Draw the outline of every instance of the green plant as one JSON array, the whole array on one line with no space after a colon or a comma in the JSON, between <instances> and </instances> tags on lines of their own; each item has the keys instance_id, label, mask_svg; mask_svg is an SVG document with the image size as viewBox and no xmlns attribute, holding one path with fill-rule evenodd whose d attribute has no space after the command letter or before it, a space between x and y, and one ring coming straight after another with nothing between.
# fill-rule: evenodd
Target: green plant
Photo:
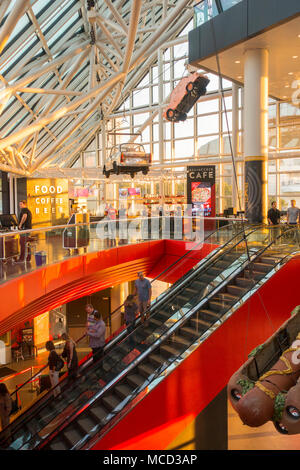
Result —
<instances>
[{"instance_id":1,"label":"green plant","mask_svg":"<svg viewBox=\"0 0 300 470\"><path fill-rule=\"evenodd\" d=\"M247 379L240 379L237 383L241 386L242 390L242 394L243 396L250 390L255 386L255 383Z\"/></svg>"},{"instance_id":2,"label":"green plant","mask_svg":"<svg viewBox=\"0 0 300 470\"><path fill-rule=\"evenodd\" d=\"M285 404L286 397L286 393L284 393L280 392L275 398L274 407L273 421L280 422Z\"/></svg>"}]
</instances>

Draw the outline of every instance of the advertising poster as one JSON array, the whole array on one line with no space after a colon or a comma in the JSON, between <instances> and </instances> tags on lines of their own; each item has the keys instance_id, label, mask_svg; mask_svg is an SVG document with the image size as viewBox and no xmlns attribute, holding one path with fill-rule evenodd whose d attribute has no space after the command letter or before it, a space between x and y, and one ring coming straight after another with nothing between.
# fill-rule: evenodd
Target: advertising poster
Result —
<instances>
[{"instance_id":1,"label":"advertising poster","mask_svg":"<svg viewBox=\"0 0 300 470\"><path fill-rule=\"evenodd\" d=\"M201 213L200 214L206 217L215 217L215 166L192 166L187 168L187 204L192 206L193 214Z\"/></svg>"}]
</instances>

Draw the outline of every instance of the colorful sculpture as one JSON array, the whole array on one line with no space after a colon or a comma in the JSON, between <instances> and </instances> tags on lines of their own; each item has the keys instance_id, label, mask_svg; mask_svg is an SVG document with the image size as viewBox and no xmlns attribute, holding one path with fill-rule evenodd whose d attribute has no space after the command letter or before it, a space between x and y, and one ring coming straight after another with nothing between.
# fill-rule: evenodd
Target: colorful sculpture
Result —
<instances>
[{"instance_id":1,"label":"colorful sculpture","mask_svg":"<svg viewBox=\"0 0 300 470\"><path fill-rule=\"evenodd\" d=\"M228 384L228 397L233 407L237 412L244 424L253 427L258 427L271 420L279 432L286 434L296 434L300 432L300 306L292 312L292 317L265 343L254 350L247 361L231 378Z\"/></svg>"}]
</instances>

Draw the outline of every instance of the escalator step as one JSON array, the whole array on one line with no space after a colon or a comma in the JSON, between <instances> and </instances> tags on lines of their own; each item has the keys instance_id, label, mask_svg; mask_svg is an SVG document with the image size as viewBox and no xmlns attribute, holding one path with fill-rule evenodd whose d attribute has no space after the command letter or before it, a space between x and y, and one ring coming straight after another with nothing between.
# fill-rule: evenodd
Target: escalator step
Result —
<instances>
[{"instance_id":1,"label":"escalator step","mask_svg":"<svg viewBox=\"0 0 300 470\"><path fill-rule=\"evenodd\" d=\"M178 294L174 300L175 301L176 301L182 305L184 305L189 302L189 301L191 297L192 296L179 295Z\"/></svg>"},{"instance_id":2,"label":"escalator step","mask_svg":"<svg viewBox=\"0 0 300 470\"><path fill-rule=\"evenodd\" d=\"M84 437L84 435L77 426L71 426L73 427L69 427L63 433L66 438L70 441L71 445L74 445L80 440Z\"/></svg>"},{"instance_id":3,"label":"escalator step","mask_svg":"<svg viewBox=\"0 0 300 470\"><path fill-rule=\"evenodd\" d=\"M213 301L209 301L209 305L210 309L214 311L221 312L225 310L226 308L226 306L221 302Z\"/></svg>"},{"instance_id":4,"label":"escalator step","mask_svg":"<svg viewBox=\"0 0 300 470\"><path fill-rule=\"evenodd\" d=\"M103 397L102 396L102 401L105 406L109 411L113 411L119 404L120 403L120 399L115 395L112 393Z\"/></svg>"},{"instance_id":5,"label":"escalator step","mask_svg":"<svg viewBox=\"0 0 300 470\"><path fill-rule=\"evenodd\" d=\"M85 433L89 433L96 425L96 424L93 418L92 419L92 415L84 415L86 416L82 417L77 421L79 425L83 430Z\"/></svg>"},{"instance_id":6,"label":"escalator step","mask_svg":"<svg viewBox=\"0 0 300 470\"><path fill-rule=\"evenodd\" d=\"M137 367L140 374L145 377L147 378L151 375L156 371L156 368L151 365L152 364L146 363L148 364L142 364Z\"/></svg>"},{"instance_id":7,"label":"escalator step","mask_svg":"<svg viewBox=\"0 0 300 470\"><path fill-rule=\"evenodd\" d=\"M207 269L206 274L211 275L214 277L218 275L222 272L222 267L221 269L215 266L213 266Z\"/></svg>"},{"instance_id":8,"label":"escalator step","mask_svg":"<svg viewBox=\"0 0 300 470\"><path fill-rule=\"evenodd\" d=\"M218 318L220 317L220 314L215 311L214 311L207 309L201 309L199 312L199 314L204 316L208 316L210 319L209 321L212 319L209 317Z\"/></svg>"},{"instance_id":9,"label":"escalator step","mask_svg":"<svg viewBox=\"0 0 300 470\"><path fill-rule=\"evenodd\" d=\"M279 262L280 260L280 258L277 258L269 256L264 256L260 258L260 261L265 264L269 264L273 265Z\"/></svg>"},{"instance_id":10,"label":"escalator step","mask_svg":"<svg viewBox=\"0 0 300 470\"><path fill-rule=\"evenodd\" d=\"M122 400L123 399L125 398L132 392L132 388L131 388L127 385L125 383L115 386L114 390L116 394L118 394Z\"/></svg>"},{"instance_id":11,"label":"escalator step","mask_svg":"<svg viewBox=\"0 0 300 470\"><path fill-rule=\"evenodd\" d=\"M134 387L141 386L145 381L144 377L140 376L142 375L135 374L131 374L127 376L126 379L129 383L130 384Z\"/></svg>"},{"instance_id":12,"label":"escalator step","mask_svg":"<svg viewBox=\"0 0 300 470\"><path fill-rule=\"evenodd\" d=\"M153 354L155 353L149 355L149 361L155 365L156 366L160 366L164 364L165 362L165 358L157 354Z\"/></svg>"},{"instance_id":13,"label":"escalator step","mask_svg":"<svg viewBox=\"0 0 300 470\"><path fill-rule=\"evenodd\" d=\"M233 303L239 300L239 297L235 295L230 294L226 292L222 292L215 295L216 300L217 299L219 299L229 304L232 303Z\"/></svg>"},{"instance_id":14,"label":"escalator step","mask_svg":"<svg viewBox=\"0 0 300 470\"><path fill-rule=\"evenodd\" d=\"M236 295L240 297L244 295L247 291L248 290L239 286L233 285L228 285L227 287L227 291L231 294Z\"/></svg>"},{"instance_id":15,"label":"escalator step","mask_svg":"<svg viewBox=\"0 0 300 470\"><path fill-rule=\"evenodd\" d=\"M245 278L239 277L237 279L236 277L236 282L238 286L247 287L252 287L253 285L253 281L254 280Z\"/></svg>"},{"instance_id":16,"label":"escalator step","mask_svg":"<svg viewBox=\"0 0 300 470\"><path fill-rule=\"evenodd\" d=\"M164 344L160 346L160 349L161 353L165 354L168 356L176 356L180 354L180 349L177 349L173 343L172 342L172 346L168 345L170 344Z\"/></svg>"},{"instance_id":17,"label":"escalator step","mask_svg":"<svg viewBox=\"0 0 300 470\"><path fill-rule=\"evenodd\" d=\"M261 271L251 271L248 269L247 268L244 272L245 277L249 279L253 279L257 280L265 275L265 273Z\"/></svg>"},{"instance_id":18,"label":"escalator step","mask_svg":"<svg viewBox=\"0 0 300 470\"><path fill-rule=\"evenodd\" d=\"M190 292L192 295L195 294L199 293L199 289L191 288L192 287L187 287L186 289L185 287L185 292Z\"/></svg>"},{"instance_id":19,"label":"escalator step","mask_svg":"<svg viewBox=\"0 0 300 470\"><path fill-rule=\"evenodd\" d=\"M255 271L259 271L266 272L270 271L270 265L269 263L255 262L257 263L253 263L253 267Z\"/></svg>"},{"instance_id":20,"label":"escalator step","mask_svg":"<svg viewBox=\"0 0 300 470\"><path fill-rule=\"evenodd\" d=\"M152 318L150 318L149 321L151 324L157 326L161 326L162 322L156 319Z\"/></svg>"},{"instance_id":21,"label":"escalator step","mask_svg":"<svg viewBox=\"0 0 300 470\"><path fill-rule=\"evenodd\" d=\"M215 276L207 275L208 274L204 274L201 276L201 280L205 281L206 283L207 284L208 284L215 279Z\"/></svg>"},{"instance_id":22,"label":"escalator step","mask_svg":"<svg viewBox=\"0 0 300 470\"><path fill-rule=\"evenodd\" d=\"M216 261L215 266L219 268L226 269L230 263L227 262L233 260L237 257L236 256L232 256L232 258L224 258L224 256L223 255L222 259Z\"/></svg>"},{"instance_id":23,"label":"escalator step","mask_svg":"<svg viewBox=\"0 0 300 470\"><path fill-rule=\"evenodd\" d=\"M180 329L180 333L185 335L190 338L196 338L198 336L196 331L192 328L190 328L185 326L181 328Z\"/></svg>"},{"instance_id":24,"label":"escalator step","mask_svg":"<svg viewBox=\"0 0 300 470\"><path fill-rule=\"evenodd\" d=\"M192 281L192 282L190 286L192 289L194 286L198 289L200 288L204 288L206 287L206 283L199 280L196 280Z\"/></svg>"},{"instance_id":25,"label":"escalator step","mask_svg":"<svg viewBox=\"0 0 300 470\"><path fill-rule=\"evenodd\" d=\"M49 449L52 450L68 450L69 448L66 443L62 440L56 440L52 442L51 442L49 446Z\"/></svg>"},{"instance_id":26,"label":"escalator step","mask_svg":"<svg viewBox=\"0 0 300 470\"><path fill-rule=\"evenodd\" d=\"M203 332L210 328L212 321L205 321L201 319L197 318L193 318L189 320L193 329L194 327L194 331Z\"/></svg>"},{"instance_id":27,"label":"escalator step","mask_svg":"<svg viewBox=\"0 0 300 470\"><path fill-rule=\"evenodd\" d=\"M171 312L162 311L164 310L160 311L159 310L159 315L160 315L166 318L167 319L168 317L169 319L171 315L172 316L173 313L170 311Z\"/></svg>"},{"instance_id":28,"label":"escalator step","mask_svg":"<svg viewBox=\"0 0 300 470\"><path fill-rule=\"evenodd\" d=\"M90 412L93 416L95 418L96 422L100 422L104 419L105 419L108 413L106 409L103 407L99 405L96 405L91 407Z\"/></svg>"},{"instance_id":29,"label":"escalator step","mask_svg":"<svg viewBox=\"0 0 300 470\"><path fill-rule=\"evenodd\" d=\"M189 340L187 340L184 336L174 335L176 336L172 336L172 343L174 342L184 346L189 347L191 343Z\"/></svg>"}]
</instances>

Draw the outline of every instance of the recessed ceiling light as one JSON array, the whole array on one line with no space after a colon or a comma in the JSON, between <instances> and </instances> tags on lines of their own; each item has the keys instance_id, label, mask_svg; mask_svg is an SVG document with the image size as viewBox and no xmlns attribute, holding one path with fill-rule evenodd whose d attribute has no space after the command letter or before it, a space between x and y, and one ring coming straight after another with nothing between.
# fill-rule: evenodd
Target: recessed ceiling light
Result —
<instances>
[{"instance_id":1,"label":"recessed ceiling light","mask_svg":"<svg viewBox=\"0 0 300 470\"><path fill-rule=\"evenodd\" d=\"M285 88L289 88L289 85L285 85Z\"/></svg>"},{"instance_id":2,"label":"recessed ceiling light","mask_svg":"<svg viewBox=\"0 0 300 470\"><path fill-rule=\"evenodd\" d=\"M293 75L293 72L289 72L288 75Z\"/></svg>"},{"instance_id":3,"label":"recessed ceiling light","mask_svg":"<svg viewBox=\"0 0 300 470\"><path fill-rule=\"evenodd\" d=\"M291 57L294 59L297 59L298 57L299 56L295 55Z\"/></svg>"},{"instance_id":4,"label":"recessed ceiling light","mask_svg":"<svg viewBox=\"0 0 300 470\"><path fill-rule=\"evenodd\" d=\"M286 99L287 97L288 96L283 96L283 99Z\"/></svg>"},{"instance_id":5,"label":"recessed ceiling light","mask_svg":"<svg viewBox=\"0 0 300 470\"><path fill-rule=\"evenodd\" d=\"M240 63L240 60L236 60L235 63L238 64Z\"/></svg>"},{"instance_id":6,"label":"recessed ceiling light","mask_svg":"<svg viewBox=\"0 0 300 470\"><path fill-rule=\"evenodd\" d=\"M242 79L244 77L240 76L237 76L238 79Z\"/></svg>"}]
</instances>

